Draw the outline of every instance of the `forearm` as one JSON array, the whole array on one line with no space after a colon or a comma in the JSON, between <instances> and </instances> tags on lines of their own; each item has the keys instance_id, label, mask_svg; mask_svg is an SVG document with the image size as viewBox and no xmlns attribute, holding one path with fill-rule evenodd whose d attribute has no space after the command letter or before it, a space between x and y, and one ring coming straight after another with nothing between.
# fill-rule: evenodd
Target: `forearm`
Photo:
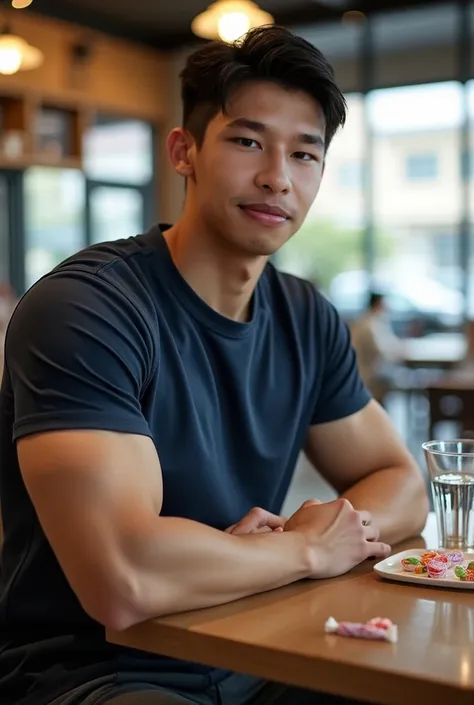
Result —
<instances>
[{"instance_id":1,"label":"forearm","mask_svg":"<svg viewBox=\"0 0 474 705\"><path fill-rule=\"evenodd\" d=\"M364 478L343 494L353 505L357 509L371 512L374 524L380 529L380 540L393 545L419 534L425 525L429 506L425 485L420 473L412 468L393 467L380 470Z\"/></svg>"},{"instance_id":2,"label":"forearm","mask_svg":"<svg viewBox=\"0 0 474 705\"><path fill-rule=\"evenodd\" d=\"M122 554L127 556L128 568L133 577L133 597L128 615L123 615L122 628L137 622L165 614L217 605L288 584L305 577L309 574L309 564L308 553L302 537L298 532L281 532L235 536L189 520L177 518L157 517L153 525L143 526L127 538L127 546L122 547Z\"/></svg>"}]
</instances>

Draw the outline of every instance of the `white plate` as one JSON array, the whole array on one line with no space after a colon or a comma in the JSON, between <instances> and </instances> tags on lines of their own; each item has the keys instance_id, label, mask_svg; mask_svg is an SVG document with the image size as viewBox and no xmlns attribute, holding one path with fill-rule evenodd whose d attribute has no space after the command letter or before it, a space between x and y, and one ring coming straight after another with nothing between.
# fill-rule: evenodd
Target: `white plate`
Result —
<instances>
[{"instance_id":1,"label":"white plate","mask_svg":"<svg viewBox=\"0 0 474 705\"><path fill-rule=\"evenodd\" d=\"M462 581L455 576L453 569L449 569L445 577L437 579L428 577L426 574L420 575L403 571L401 567L401 559L409 557L419 557L431 549L424 549L414 548L393 555L375 565L374 570L377 574L386 579L417 584L425 586L474 590L474 582ZM465 552L463 565L466 567L469 562L474 560L474 552Z\"/></svg>"}]
</instances>

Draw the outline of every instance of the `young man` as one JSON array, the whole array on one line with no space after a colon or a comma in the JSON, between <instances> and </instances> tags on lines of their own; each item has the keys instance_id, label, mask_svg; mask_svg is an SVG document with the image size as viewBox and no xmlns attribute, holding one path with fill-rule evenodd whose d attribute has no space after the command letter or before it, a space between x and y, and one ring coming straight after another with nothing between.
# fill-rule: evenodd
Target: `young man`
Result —
<instances>
[{"instance_id":1,"label":"young man","mask_svg":"<svg viewBox=\"0 0 474 705\"><path fill-rule=\"evenodd\" d=\"M428 507L423 479L380 407L370 399L359 377L347 330L333 309L307 282L277 272L267 261L298 230L319 190L328 145L345 117L345 104L325 57L309 43L280 28L264 28L251 32L239 46L209 43L190 57L183 73L184 124L167 138L171 163L188 184L183 216L173 227L154 228L146 235L90 248L66 261L29 291L14 314L6 340L6 362L1 399L1 492L5 533L2 582L0 637L2 641L0 700L15 705L119 705L191 703L266 704L326 703L325 697L284 688L243 676L107 645L103 626L121 629L159 615L215 605L305 578L319 579L342 574L370 556L387 557L389 545L421 531ZM311 460L343 496L329 504L307 503L287 521L279 515L299 451L304 446Z\"/></svg>"}]
</instances>

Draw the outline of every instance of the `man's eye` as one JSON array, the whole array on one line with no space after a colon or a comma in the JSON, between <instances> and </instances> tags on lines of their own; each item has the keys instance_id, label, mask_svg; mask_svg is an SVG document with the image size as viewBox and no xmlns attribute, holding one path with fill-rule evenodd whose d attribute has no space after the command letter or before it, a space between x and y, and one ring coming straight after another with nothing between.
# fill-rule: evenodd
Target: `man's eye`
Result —
<instances>
[{"instance_id":1,"label":"man's eye","mask_svg":"<svg viewBox=\"0 0 474 705\"><path fill-rule=\"evenodd\" d=\"M250 138L235 138L233 141L238 144L245 147L250 148L257 146L258 148L258 143L254 140Z\"/></svg>"},{"instance_id":2,"label":"man's eye","mask_svg":"<svg viewBox=\"0 0 474 705\"><path fill-rule=\"evenodd\" d=\"M312 154L304 152L297 152L293 155L298 159L304 161L317 161L316 157Z\"/></svg>"}]
</instances>

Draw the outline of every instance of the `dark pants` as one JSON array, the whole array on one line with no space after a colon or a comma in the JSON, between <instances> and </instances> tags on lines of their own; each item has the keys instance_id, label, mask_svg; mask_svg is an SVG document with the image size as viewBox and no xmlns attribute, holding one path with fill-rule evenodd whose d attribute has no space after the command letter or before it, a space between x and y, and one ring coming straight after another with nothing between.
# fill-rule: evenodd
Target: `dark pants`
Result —
<instances>
[{"instance_id":1,"label":"dark pants","mask_svg":"<svg viewBox=\"0 0 474 705\"><path fill-rule=\"evenodd\" d=\"M102 705L106 703L110 705L352 705L357 705L354 701L277 684L268 683L252 677L236 674L228 677L219 683L201 690L190 687L176 688L168 688L137 683L129 684L104 683L104 679L80 687L54 700L50 705Z\"/></svg>"}]
</instances>

